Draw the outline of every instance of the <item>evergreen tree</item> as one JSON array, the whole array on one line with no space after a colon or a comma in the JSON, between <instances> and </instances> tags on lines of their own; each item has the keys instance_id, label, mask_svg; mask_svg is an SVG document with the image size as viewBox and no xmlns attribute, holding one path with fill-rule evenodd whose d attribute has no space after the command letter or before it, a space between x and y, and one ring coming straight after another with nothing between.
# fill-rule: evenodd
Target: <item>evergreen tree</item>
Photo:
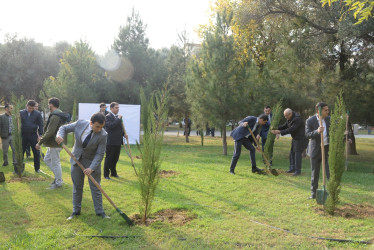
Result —
<instances>
[{"instance_id":1,"label":"evergreen tree","mask_svg":"<svg viewBox=\"0 0 374 250\"><path fill-rule=\"evenodd\" d=\"M273 149L276 136L276 135L271 133L271 130L277 130L278 128L278 126L283 114L282 111L282 100L281 100L274 106L272 110L272 114L271 125L269 129L266 142L264 146L264 153L268 160L271 160L273 157Z\"/></svg>"}]
</instances>

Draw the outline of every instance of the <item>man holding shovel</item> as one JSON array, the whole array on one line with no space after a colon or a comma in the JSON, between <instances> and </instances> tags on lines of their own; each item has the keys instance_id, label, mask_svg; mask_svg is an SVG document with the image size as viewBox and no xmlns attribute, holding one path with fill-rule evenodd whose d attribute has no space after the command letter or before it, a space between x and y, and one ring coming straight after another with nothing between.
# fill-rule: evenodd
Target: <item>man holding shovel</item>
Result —
<instances>
[{"instance_id":1,"label":"man holding shovel","mask_svg":"<svg viewBox=\"0 0 374 250\"><path fill-rule=\"evenodd\" d=\"M75 140L74 147L71 154L83 165L84 171L80 168L76 162L71 157L71 175L73 183L73 212L68 218L70 221L74 216L80 215L81 209L81 205L85 175L91 175L98 184L100 184L101 176L101 162L105 153L107 137L107 133L103 128L105 125L105 116L99 112L91 116L90 121L82 120L69 124L60 127L55 141L60 145L64 140L64 136L70 132L74 132L75 136ZM91 180L89 180L90 188L95 210L97 216L101 216L103 218L111 218L106 215L103 208L101 191L97 188Z\"/></svg>"},{"instance_id":2,"label":"man holding shovel","mask_svg":"<svg viewBox=\"0 0 374 250\"><path fill-rule=\"evenodd\" d=\"M310 139L310 151L311 171L312 169L311 178L311 195L308 199L316 199L316 192L317 190L321 164L322 160L325 160L325 166L326 176L328 180L330 175L329 170L328 160L329 144L329 134L330 122L329 109L327 104L323 102L318 102L315 107L316 114L308 119L306 120L305 134L307 139ZM325 158L326 159L322 159L321 138L321 132L323 135L324 143L324 152ZM321 109L321 115L319 115L319 109ZM319 124L322 120L322 126Z\"/></svg>"},{"instance_id":3,"label":"man holding shovel","mask_svg":"<svg viewBox=\"0 0 374 250\"><path fill-rule=\"evenodd\" d=\"M253 116L249 116L245 118L239 122L239 126L231 132L230 136L232 136L235 142L234 149L234 154L232 158L230 169L230 174L234 175L235 173L234 171L238 160L240 156L241 152L241 147L243 146L250 151L250 156L252 167L252 173L260 173L264 170L257 168L256 164L255 153L255 147L251 144L255 143L250 132L248 126L256 137L260 130L260 126L265 125L268 120L268 115L263 114L258 117ZM257 151L262 152L260 146L261 145L256 145Z\"/></svg>"}]
</instances>

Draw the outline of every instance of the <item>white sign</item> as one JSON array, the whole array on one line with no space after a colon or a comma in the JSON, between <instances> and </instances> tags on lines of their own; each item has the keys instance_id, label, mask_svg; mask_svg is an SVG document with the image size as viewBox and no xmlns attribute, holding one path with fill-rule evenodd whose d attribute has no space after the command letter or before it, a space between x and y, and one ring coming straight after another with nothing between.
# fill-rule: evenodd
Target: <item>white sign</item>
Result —
<instances>
[{"instance_id":1,"label":"white sign","mask_svg":"<svg viewBox=\"0 0 374 250\"><path fill-rule=\"evenodd\" d=\"M140 142L140 105L133 105L119 104L119 114L123 116L124 123L126 132L128 135L130 144L136 144L136 141ZM78 110L78 119L85 120L90 120L92 115L100 110L100 103L79 103ZM107 111L109 111L110 104L106 104L108 108L107 107Z\"/></svg>"}]
</instances>

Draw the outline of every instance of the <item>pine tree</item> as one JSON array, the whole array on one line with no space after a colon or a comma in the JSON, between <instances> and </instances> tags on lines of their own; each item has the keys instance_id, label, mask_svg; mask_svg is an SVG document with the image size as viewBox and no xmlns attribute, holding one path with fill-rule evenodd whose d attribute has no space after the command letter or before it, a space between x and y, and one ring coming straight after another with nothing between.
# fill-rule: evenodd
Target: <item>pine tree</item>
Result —
<instances>
[{"instance_id":1,"label":"pine tree","mask_svg":"<svg viewBox=\"0 0 374 250\"><path fill-rule=\"evenodd\" d=\"M329 159L330 179L327 185L327 189L329 194L325 206L326 211L330 214L334 214L336 206L339 201L339 194L341 190L341 182L342 176L344 172L345 163L344 159L345 149L344 133L345 129L346 117L345 105L342 97L342 93L336 98L335 108L331 115L330 127L329 134Z\"/></svg>"},{"instance_id":2,"label":"pine tree","mask_svg":"<svg viewBox=\"0 0 374 250\"><path fill-rule=\"evenodd\" d=\"M276 135L271 133L271 130L277 130L278 128L279 123L282 117L282 100L281 100L273 107L272 112L273 116L272 114L271 124L268 133L266 142L264 146L264 153L268 160L272 159L273 155L273 149L276 136Z\"/></svg>"},{"instance_id":3,"label":"pine tree","mask_svg":"<svg viewBox=\"0 0 374 250\"><path fill-rule=\"evenodd\" d=\"M21 128L21 124L20 111L25 107L26 103L26 101L22 95L19 99L13 93L12 96L13 109L12 116L12 126L13 124L12 133L12 140L14 144L16 159L17 163L16 164L16 173L20 178L24 170L25 165L24 164L24 155L22 143Z\"/></svg>"}]
</instances>

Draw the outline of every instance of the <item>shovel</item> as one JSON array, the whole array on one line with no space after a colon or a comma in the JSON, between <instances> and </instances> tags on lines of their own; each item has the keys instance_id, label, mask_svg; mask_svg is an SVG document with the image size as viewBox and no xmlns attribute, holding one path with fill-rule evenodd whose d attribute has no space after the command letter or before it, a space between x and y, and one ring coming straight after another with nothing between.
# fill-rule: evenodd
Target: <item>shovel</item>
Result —
<instances>
[{"instance_id":1,"label":"shovel","mask_svg":"<svg viewBox=\"0 0 374 250\"><path fill-rule=\"evenodd\" d=\"M270 163L262 150L261 148L261 151L263 158L265 161L266 166L268 171L269 172L275 176L278 176L279 175L277 171L274 169L272 169ZM255 143L256 143L257 147L259 147L259 143L253 133L249 126L248 125L248 130L249 130Z\"/></svg>"},{"instance_id":2,"label":"shovel","mask_svg":"<svg viewBox=\"0 0 374 250\"><path fill-rule=\"evenodd\" d=\"M323 131L321 134L321 147L322 165L323 183L323 189L321 190L322 189L317 190L316 197L317 204L324 205L326 201L328 194L326 188L326 183L325 160L325 155L324 144L324 140ZM320 106L319 108L320 125L321 127L323 126L321 116L322 118L322 111Z\"/></svg>"},{"instance_id":3,"label":"shovel","mask_svg":"<svg viewBox=\"0 0 374 250\"><path fill-rule=\"evenodd\" d=\"M348 125L349 113L347 110L346 126L346 132L347 130L346 139L346 150L345 154L346 152L345 157L346 155L345 164L345 171L349 170L348 169L348 133L349 129L348 131Z\"/></svg>"},{"instance_id":4,"label":"shovel","mask_svg":"<svg viewBox=\"0 0 374 250\"><path fill-rule=\"evenodd\" d=\"M127 152L125 144L123 144L126 152L128 155L130 157L132 166L134 169L136 176L138 176L136 169L134 165L133 157L132 156L131 152L131 148L129 144L129 140L126 138L128 138L125 128L123 120L122 121L122 126L126 140L127 144L128 150Z\"/></svg>"},{"instance_id":5,"label":"shovel","mask_svg":"<svg viewBox=\"0 0 374 250\"><path fill-rule=\"evenodd\" d=\"M116 210L127 223L129 226L133 225L133 221L124 213L118 208L106 193L102 188L91 175L87 175L88 177L92 182L101 192L107 199ZM67 147L67 146L62 143L60 144L64 149L71 157L77 164L81 169L83 172L85 169L83 165L82 165L70 151Z\"/></svg>"}]
</instances>

